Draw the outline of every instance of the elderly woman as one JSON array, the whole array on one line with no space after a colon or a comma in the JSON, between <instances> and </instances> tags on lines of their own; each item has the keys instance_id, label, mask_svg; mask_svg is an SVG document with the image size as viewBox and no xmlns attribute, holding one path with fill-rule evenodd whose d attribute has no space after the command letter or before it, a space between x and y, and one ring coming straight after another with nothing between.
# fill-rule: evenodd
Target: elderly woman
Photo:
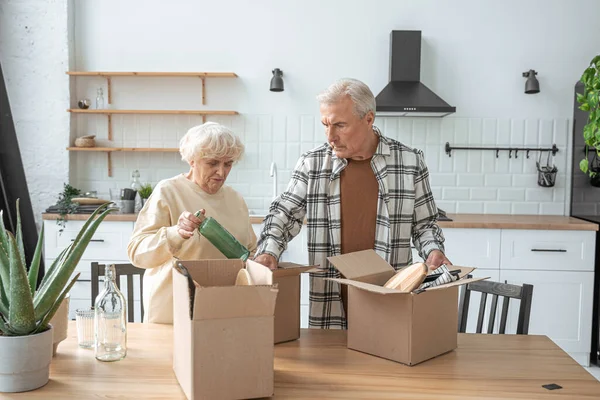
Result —
<instances>
[{"instance_id":1,"label":"elderly woman","mask_svg":"<svg viewBox=\"0 0 600 400\"><path fill-rule=\"evenodd\" d=\"M145 322L160 323L172 323L173 315L172 286L172 268L175 258L191 260L227 258L197 231L200 221L193 213L203 209L206 216L212 216L252 252L256 249L256 238L249 219L248 208L242 196L225 183L234 163L242 157L245 148L239 138L227 128L219 124L208 122L202 125L191 128L180 141L180 153L183 159L191 166L189 172L159 182L139 214L128 248L128 257L135 266L146 269L144 276L144 298Z\"/></svg>"}]
</instances>

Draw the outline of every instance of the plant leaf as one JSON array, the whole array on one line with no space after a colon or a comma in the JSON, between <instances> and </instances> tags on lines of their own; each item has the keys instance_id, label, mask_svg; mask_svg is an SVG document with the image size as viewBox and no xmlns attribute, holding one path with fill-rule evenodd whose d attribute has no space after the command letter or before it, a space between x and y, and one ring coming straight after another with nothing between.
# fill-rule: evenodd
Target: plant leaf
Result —
<instances>
[{"instance_id":1,"label":"plant leaf","mask_svg":"<svg viewBox=\"0 0 600 400\"><path fill-rule=\"evenodd\" d=\"M589 163L587 159L587 158L581 160L579 165L582 172L587 174L588 173Z\"/></svg>"},{"instance_id":2,"label":"plant leaf","mask_svg":"<svg viewBox=\"0 0 600 400\"><path fill-rule=\"evenodd\" d=\"M0 210L0 279L4 287L4 292L8 295L10 287L10 277L9 246L8 237L7 232L5 228L3 216L3 212L4 211Z\"/></svg>"},{"instance_id":3,"label":"plant leaf","mask_svg":"<svg viewBox=\"0 0 600 400\"><path fill-rule=\"evenodd\" d=\"M72 242L66 248L62 250L58 257L53 261L51 265L46 272L34 296L34 304L35 304L40 292L42 292L47 286L49 281L51 281L53 276L57 273L57 265L63 262L66 256L72 247Z\"/></svg>"},{"instance_id":4,"label":"plant leaf","mask_svg":"<svg viewBox=\"0 0 600 400\"><path fill-rule=\"evenodd\" d=\"M34 254L31 263L29 270L28 276L29 284L32 295L35 293L37 286L37 282L39 274L39 269L42 252L44 233L44 226L42 223L42 226Z\"/></svg>"},{"instance_id":5,"label":"plant leaf","mask_svg":"<svg viewBox=\"0 0 600 400\"><path fill-rule=\"evenodd\" d=\"M24 247L22 232L20 212L20 199L17 199L16 202L17 225L16 232L16 238L17 246L21 259L22 265L26 268L25 252Z\"/></svg>"},{"instance_id":6,"label":"plant leaf","mask_svg":"<svg viewBox=\"0 0 600 400\"><path fill-rule=\"evenodd\" d=\"M590 106L589 103L585 102L584 104L583 102L579 108L584 111L588 111L590 110Z\"/></svg>"},{"instance_id":7,"label":"plant leaf","mask_svg":"<svg viewBox=\"0 0 600 400\"><path fill-rule=\"evenodd\" d=\"M585 101L585 96L583 94L577 93L577 102L579 103L583 103L581 102Z\"/></svg>"},{"instance_id":8,"label":"plant leaf","mask_svg":"<svg viewBox=\"0 0 600 400\"><path fill-rule=\"evenodd\" d=\"M36 324L33 302L27 279L27 273L18 251L16 241L13 236L9 232L10 252L10 268L11 290L9 294L9 310L8 321L12 330L17 334L24 335L29 334L35 330Z\"/></svg>"},{"instance_id":9,"label":"plant leaf","mask_svg":"<svg viewBox=\"0 0 600 400\"><path fill-rule=\"evenodd\" d=\"M39 333L45 329L56 313L62 302L80 276L78 272L68 285L62 292L50 310L43 318L38 325L34 333Z\"/></svg>"},{"instance_id":10,"label":"plant leaf","mask_svg":"<svg viewBox=\"0 0 600 400\"><path fill-rule=\"evenodd\" d=\"M1 332L6 336L16 336L16 334L10 327L1 315L0 318L0 332Z\"/></svg>"},{"instance_id":11,"label":"plant leaf","mask_svg":"<svg viewBox=\"0 0 600 400\"><path fill-rule=\"evenodd\" d=\"M70 255L74 247L75 243L77 243L90 224L99 213L107 209L110 204L104 204L97 208L88 218L82 227L74 241L62 251L57 259L53 263L46 273L34 297L34 304L38 304L41 294L46 292L48 288L49 282L53 281L55 276L59 272L57 267L62 264L64 260ZM65 191L71 187L65 184ZM72 189L68 190L72 192Z\"/></svg>"},{"instance_id":12,"label":"plant leaf","mask_svg":"<svg viewBox=\"0 0 600 400\"><path fill-rule=\"evenodd\" d=\"M82 255L99 225L112 210L107 209L107 204L103 212L90 224L86 230L78 235L70 252L62 264L56 266L56 273L51 278L45 288L40 288L39 294L34 301L35 311L35 319L38 320L43 315L47 313L58 296L67 283L69 278L74 271ZM88 222L92 219L94 214L88 218ZM98 207L97 211L103 207Z\"/></svg>"}]
</instances>

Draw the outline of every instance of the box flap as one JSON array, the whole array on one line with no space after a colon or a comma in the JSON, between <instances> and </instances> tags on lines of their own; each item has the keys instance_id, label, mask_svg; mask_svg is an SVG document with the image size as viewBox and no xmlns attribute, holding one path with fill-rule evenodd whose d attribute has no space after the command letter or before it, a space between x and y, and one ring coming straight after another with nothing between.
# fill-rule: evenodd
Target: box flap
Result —
<instances>
[{"instance_id":1,"label":"box flap","mask_svg":"<svg viewBox=\"0 0 600 400\"><path fill-rule=\"evenodd\" d=\"M352 280L346 279L330 278L326 278L326 280L334 281L338 283L355 287L359 289L374 293L381 294L390 294L407 295L411 292L403 292L399 290L391 289L376 285L368 283Z\"/></svg>"},{"instance_id":2,"label":"box flap","mask_svg":"<svg viewBox=\"0 0 600 400\"><path fill-rule=\"evenodd\" d=\"M310 271L316 267L315 265L311 266L302 265L294 263L287 262L279 263L279 264L277 269L272 271L274 277L281 277L298 275L304 272Z\"/></svg>"},{"instance_id":3,"label":"box flap","mask_svg":"<svg viewBox=\"0 0 600 400\"><path fill-rule=\"evenodd\" d=\"M488 279L490 279L490 277L480 277L476 278L472 278L462 279L442 285L429 288L425 289L425 291L437 290L444 289L451 287L460 286L469 283L483 280Z\"/></svg>"},{"instance_id":4,"label":"box flap","mask_svg":"<svg viewBox=\"0 0 600 400\"><path fill-rule=\"evenodd\" d=\"M340 273L347 279L354 279L385 272L395 272L394 268L390 265L373 250L365 250L363 251L355 252L327 258L330 263L335 266Z\"/></svg>"},{"instance_id":5,"label":"box flap","mask_svg":"<svg viewBox=\"0 0 600 400\"><path fill-rule=\"evenodd\" d=\"M232 286L228 287L198 287L195 294L193 319L197 320L245 317L274 316L274 314L278 289L271 286Z\"/></svg>"},{"instance_id":6,"label":"box flap","mask_svg":"<svg viewBox=\"0 0 600 400\"><path fill-rule=\"evenodd\" d=\"M182 260L178 262L186 267L195 282L203 287L222 286L229 286L234 285L238 272L244 265L242 259L216 259L212 260Z\"/></svg>"}]
</instances>

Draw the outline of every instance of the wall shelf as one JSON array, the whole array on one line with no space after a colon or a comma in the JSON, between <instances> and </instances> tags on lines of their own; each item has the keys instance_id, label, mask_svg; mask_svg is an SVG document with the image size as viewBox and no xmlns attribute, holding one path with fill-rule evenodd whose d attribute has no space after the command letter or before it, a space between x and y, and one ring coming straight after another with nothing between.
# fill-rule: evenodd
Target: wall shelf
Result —
<instances>
[{"instance_id":1,"label":"wall shelf","mask_svg":"<svg viewBox=\"0 0 600 400\"><path fill-rule=\"evenodd\" d=\"M232 72L144 72L122 71L66 71L67 75L75 77L101 77L106 79L108 88L108 105L113 104L112 99L112 77L145 77L168 78L196 78L201 80L202 86L202 104L206 105L206 79L211 78L236 78L239 76ZM162 110L128 109L86 109L70 108L66 110L72 114L97 115L106 115L108 119L108 140L113 141L112 120L112 115L119 114L123 115L128 114L151 115L195 115L202 116L203 123L206 123L206 115L238 115L238 111L218 110ZM179 148L132 148L110 147L94 147L90 148L78 147L68 147L67 151L84 152L106 152L108 161L108 176L112 177L112 171L111 154L114 152L178 152Z\"/></svg>"},{"instance_id":2,"label":"wall shelf","mask_svg":"<svg viewBox=\"0 0 600 400\"><path fill-rule=\"evenodd\" d=\"M177 148L129 148L107 147L67 147L66 149L69 151L96 152L106 152L107 156L107 160L108 176L112 178L112 160L111 153L116 152L177 152L180 150Z\"/></svg>"},{"instance_id":3,"label":"wall shelf","mask_svg":"<svg viewBox=\"0 0 600 400\"><path fill-rule=\"evenodd\" d=\"M206 105L206 90L205 85L206 78L237 78L237 74L230 72L131 72L123 71L119 72L91 71L67 71L66 74L73 76L85 76L92 77L97 76L106 78L107 81L108 103L112 105L112 77L192 77L201 79L202 83L202 104Z\"/></svg>"},{"instance_id":4,"label":"wall shelf","mask_svg":"<svg viewBox=\"0 0 600 400\"><path fill-rule=\"evenodd\" d=\"M218 78L236 78L237 74L230 72L127 72L123 71L117 72L95 71L67 71L66 74L73 76L100 76L104 77L109 76L120 76L159 77L202 77L207 78L211 77Z\"/></svg>"},{"instance_id":5,"label":"wall shelf","mask_svg":"<svg viewBox=\"0 0 600 400\"><path fill-rule=\"evenodd\" d=\"M80 114L98 114L107 115L108 119L108 140L113 141L112 128L112 114L152 114L159 115L157 114L168 115L201 115L204 124L206 121L206 115L236 115L239 113L235 111L211 110L133 110L111 109L67 109L68 112Z\"/></svg>"},{"instance_id":6,"label":"wall shelf","mask_svg":"<svg viewBox=\"0 0 600 400\"><path fill-rule=\"evenodd\" d=\"M102 152L177 152L180 150L177 148L128 148L106 147L67 147L67 150L72 151Z\"/></svg>"}]
</instances>

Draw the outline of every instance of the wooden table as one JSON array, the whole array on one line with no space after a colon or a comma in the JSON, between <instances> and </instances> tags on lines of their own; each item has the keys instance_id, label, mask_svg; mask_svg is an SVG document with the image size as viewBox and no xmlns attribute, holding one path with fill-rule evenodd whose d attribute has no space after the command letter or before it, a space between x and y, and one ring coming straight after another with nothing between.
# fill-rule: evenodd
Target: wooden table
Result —
<instances>
[{"instance_id":1,"label":"wooden table","mask_svg":"<svg viewBox=\"0 0 600 400\"><path fill-rule=\"evenodd\" d=\"M275 346L275 398L396 399L555 399L600 399L600 383L545 336L485 335L459 334L459 347L454 351L412 367L346 349L344 331L303 330L301 340ZM77 348L75 324L71 322L68 339L61 343L51 365L50 381L46 386L35 391L17 394L0 394L0 398L57 399L119 398L136 399L185 399L172 370L172 327L167 325L128 324L129 350L127 358L120 362L105 363L94 360L93 351ZM561 385L563 389L550 391L541 387L552 382Z\"/></svg>"}]
</instances>

